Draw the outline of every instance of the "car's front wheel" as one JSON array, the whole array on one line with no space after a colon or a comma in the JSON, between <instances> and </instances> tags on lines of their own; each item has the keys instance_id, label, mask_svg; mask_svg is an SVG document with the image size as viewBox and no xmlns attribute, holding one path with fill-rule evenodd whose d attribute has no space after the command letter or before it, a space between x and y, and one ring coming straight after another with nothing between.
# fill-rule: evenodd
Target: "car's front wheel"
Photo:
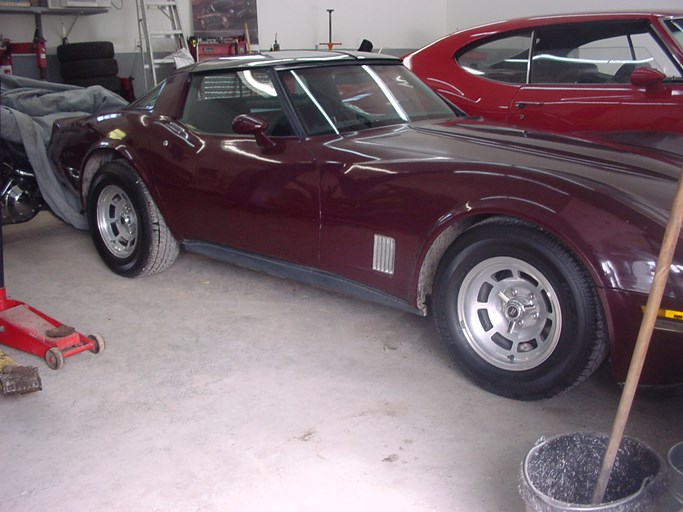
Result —
<instances>
[{"instance_id":1,"label":"car's front wheel","mask_svg":"<svg viewBox=\"0 0 683 512\"><path fill-rule=\"evenodd\" d=\"M433 298L434 312L438 330L459 367L484 389L506 397L527 400L549 397L573 386L594 372L605 357L606 345L602 313L591 282L585 271L566 248L554 238L530 225L509 219L491 219L468 230L447 251L437 273Z\"/></svg>"},{"instance_id":2,"label":"car's front wheel","mask_svg":"<svg viewBox=\"0 0 683 512\"><path fill-rule=\"evenodd\" d=\"M102 259L113 272L126 277L140 277L160 272L172 264L179 253L179 245L173 236L145 185L132 168L122 161L112 161L106 163L98 170L93 178L87 198L87 208L90 231L97 250Z\"/></svg>"}]
</instances>

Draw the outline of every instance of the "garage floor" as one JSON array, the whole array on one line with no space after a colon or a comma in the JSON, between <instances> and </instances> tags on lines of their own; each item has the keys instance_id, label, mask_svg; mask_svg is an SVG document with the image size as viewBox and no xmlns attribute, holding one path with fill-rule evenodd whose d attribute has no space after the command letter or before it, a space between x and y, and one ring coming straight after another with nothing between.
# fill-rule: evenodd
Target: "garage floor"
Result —
<instances>
[{"instance_id":1,"label":"garage floor","mask_svg":"<svg viewBox=\"0 0 683 512\"><path fill-rule=\"evenodd\" d=\"M430 320L184 253L167 272L147 279L129 280L114 275L100 262L88 236L43 213L29 223L3 228L7 293L86 333L100 332L108 343L101 356L87 352L67 359L63 370L50 371L41 359L8 348L4 350L19 363L39 366L44 390L23 397L0 397L0 511L152 511L327 512L524 511L524 505L516 490L520 462L538 437L583 430L610 431L620 392L604 367L584 385L551 400L527 403L500 398L479 390L453 368ZM646 394L638 397L626 431L663 454L683 437L683 393L665 397Z\"/></svg>"}]
</instances>

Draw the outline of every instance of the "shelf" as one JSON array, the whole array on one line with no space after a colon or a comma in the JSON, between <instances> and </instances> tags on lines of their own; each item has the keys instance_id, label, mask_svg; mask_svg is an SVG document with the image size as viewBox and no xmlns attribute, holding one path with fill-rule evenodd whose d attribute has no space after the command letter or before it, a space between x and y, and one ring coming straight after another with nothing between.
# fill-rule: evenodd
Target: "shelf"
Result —
<instances>
[{"instance_id":1,"label":"shelf","mask_svg":"<svg viewBox=\"0 0 683 512\"><path fill-rule=\"evenodd\" d=\"M66 42L70 33L80 16L85 15L94 15L108 13L108 8L87 8L83 7L73 8L63 8L57 9L45 7L19 6L3 6L0 1L0 13L6 14L23 15L32 15L34 19L36 31L35 36L43 38L42 15L55 16L76 16L67 31L62 22L62 41ZM41 79L45 79L45 68L40 68Z\"/></svg>"},{"instance_id":2,"label":"shelf","mask_svg":"<svg viewBox=\"0 0 683 512\"><path fill-rule=\"evenodd\" d=\"M0 13L11 14L44 15L73 15L77 16L82 15L89 15L102 14L108 11L106 8L81 8L66 8L56 9L45 7L19 6L3 6L0 1Z\"/></svg>"},{"instance_id":3,"label":"shelf","mask_svg":"<svg viewBox=\"0 0 683 512\"><path fill-rule=\"evenodd\" d=\"M76 16L70 28L65 32L62 26L62 40L67 38L76 22L81 15L90 15L103 14L108 12L108 8L64 8L58 9L45 7L17 6L3 6L0 2L0 13L22 15L22 14L34 16L36 31L41 38L43 33L42 26L42 15L52 15L65 16L63 15Z\"/></svg>"}]
</instances>

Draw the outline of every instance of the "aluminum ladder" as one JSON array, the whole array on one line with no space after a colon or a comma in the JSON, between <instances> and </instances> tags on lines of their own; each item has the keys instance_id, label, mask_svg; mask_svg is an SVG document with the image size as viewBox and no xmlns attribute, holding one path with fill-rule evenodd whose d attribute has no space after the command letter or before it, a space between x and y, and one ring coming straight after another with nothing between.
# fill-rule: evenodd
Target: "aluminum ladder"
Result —
<instances>
[{"instance_id":1,"label":"aluminum ladder","mask_svg":"<svg viewBox=\"0 0 683 512\"><path fill-rule=\"evenodd\" d=\"M163 65L174 64L174 60L170 57L156 58L155 51L159 53L163 50L153 44L155 41L170 40L175 41L175 49L170 51L164 50L165 55L181 49L189 50L188 43L182 29L176 0L136 0L140 45L144 74L145 90L149 90L147 78L148 70L151 71L152 86L157 86L157 69ZM153 29L149 28L152 23Z\"/></svg>"}]
</instances>

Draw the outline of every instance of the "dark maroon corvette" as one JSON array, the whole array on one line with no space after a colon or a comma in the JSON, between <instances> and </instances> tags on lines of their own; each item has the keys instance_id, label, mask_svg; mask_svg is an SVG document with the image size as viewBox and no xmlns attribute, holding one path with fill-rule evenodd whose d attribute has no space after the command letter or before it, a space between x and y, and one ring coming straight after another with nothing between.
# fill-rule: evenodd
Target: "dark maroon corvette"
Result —
<instances>
[{"instance_id":1,"label":"dark maroon corvette","mask_svg":"<svg viewBox=\"0 0 683 512\"><path fill-rule=\"evenodd\" d=\"M50 151L61 173L81 192L95 245L104 262L117 274L133 277L160 272L173 262L181 247L227 261L352 294L420 314L433 314L441 335L461 369L482 387L504 396L527 400L551 396L587 378L610 353L615 378L623 381L640 324L682 160L673 153L626 153L617 141L601 147L580 139L524 132L459 116L396 59L370 54L334 52L276 53L200 63L177 71L144 98L115 113L58 122ZM678 252L641 382L669 386L683 382L683 252Z\"/></svg>"}]
</instances>

